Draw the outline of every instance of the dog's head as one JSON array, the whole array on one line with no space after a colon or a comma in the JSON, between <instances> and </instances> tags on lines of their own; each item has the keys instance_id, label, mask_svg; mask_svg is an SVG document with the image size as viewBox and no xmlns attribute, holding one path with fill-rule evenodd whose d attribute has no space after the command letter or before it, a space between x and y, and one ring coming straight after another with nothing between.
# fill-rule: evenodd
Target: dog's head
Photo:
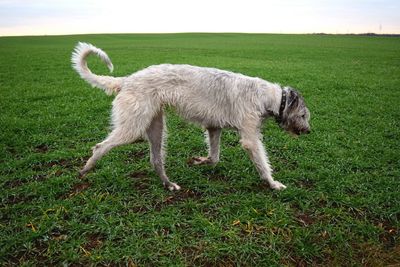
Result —
<instances>
[{"instance_id":1,"label":"dog's head","mask_svg":"<svg viewBox=\"0 0 400 267\"><path fill-rule=\"evenodd\" d=\"M311 130L309 122L310 118L310 113L306 105L302 96L295 90L291 88L286 88L287 92L286 99L286 105L280 117L279 123L280 127L293 134L297 136L301 134L309 134Z\"/></svg>"}]
</instances>

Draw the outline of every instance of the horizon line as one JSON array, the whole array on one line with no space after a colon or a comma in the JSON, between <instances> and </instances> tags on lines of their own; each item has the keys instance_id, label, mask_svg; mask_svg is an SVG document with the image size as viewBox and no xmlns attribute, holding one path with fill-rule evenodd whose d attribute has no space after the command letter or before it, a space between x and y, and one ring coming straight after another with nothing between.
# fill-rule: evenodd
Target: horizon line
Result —
<instances>
[{"instance_id":1,"label":"horizon line","mask_svg":"<svg viewBox=\"0 0 400 267\"><path fill-rule=\"evenodd\" d=\"M32 34L10 35L0 35L0 37L48 37L55 36L53 37L62 36L68 36L91 35L115 35L119 34L128 35L130 34L135 35L145 35L156 34L160 35L175 34L258 34L263 35L261 34L292 35L354 35L365 36L400 37L400 33L379 33L373 32L351 33L339 33L317 32L308 32L300 33L288 32L284 33L280 32L223 32L206 32L208 31L200 32L193 32L187 31L189 32L115 32L93 33L73 33L61 34L63 33L57 34Z\"/></svg>"}]
</instances>

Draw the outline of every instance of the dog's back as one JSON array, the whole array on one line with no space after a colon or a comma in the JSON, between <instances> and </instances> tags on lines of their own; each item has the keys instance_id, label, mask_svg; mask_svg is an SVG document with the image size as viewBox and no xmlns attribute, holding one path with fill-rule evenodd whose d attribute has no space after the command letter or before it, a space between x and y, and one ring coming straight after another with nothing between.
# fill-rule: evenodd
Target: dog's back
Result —
<instances>
[{"instance_id":1,"label":"dog's back","mask_svg":"<svg viewBox=\"0 0 400 267\"><path fill-rule=\"evenodd\" d=\"M234 127L239 124L245 114L261 112L262 108L260 98L267 92L263 92L269 86L274 86L263 80L227 71L211 68L186 65L163 64L161 65L154 65L139 71L125 78L121 91L122 94L144 94L148 97L154 97L158 104L163 105L171 105L177 108L178 112L187 119L197 122L204 126L225 127Z\"/></svg>"}]
</instances>

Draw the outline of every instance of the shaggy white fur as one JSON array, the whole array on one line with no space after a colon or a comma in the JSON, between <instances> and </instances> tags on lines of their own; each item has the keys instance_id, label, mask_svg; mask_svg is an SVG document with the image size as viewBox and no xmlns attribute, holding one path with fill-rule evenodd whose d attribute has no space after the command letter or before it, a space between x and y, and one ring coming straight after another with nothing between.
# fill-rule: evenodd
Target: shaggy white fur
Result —
<instances>
[{"instance_id":1,"label":"shaggy white fur","mask_svg":"<svg viewBox=\"0 0 400 267\"><path fill-rule=\"evenodd\" d=\"M109 96L114 92L118 92L120 85L120 80L121 79L107 76L101 76L93 74L88 68L86 63L86 59L91 53L95 53L107 66L112 73L113 69L113 65L107 54L103 51L101 49L97 48L90 44L80 42L76 47L72 55L72 59L71 60L73 64L73 68L78 72L80 76L94 87L102 88Z\"/></svg>"},{"instance_id":2,"label":"shaggy white fur","mask_svg":"<svg viewBox=\"0 0 400 267\"><path fill-rule=\"evenodd\" d=\"M81 171L82 176L95 166L95 162L99 159L113 147L132 142L142 137L147 138L151 145L151 161L156 171L161 178L165 186L171 190L179 190L180 186L169 181L164 169L164 155L163 142L166 130L163 112L163 106L168 105L174 106L183 117L202 126L208 131L209 156L194 158L194 164L216 164L219 159L219 144L221 129L227 127L237 129L240 134L242 147L249 153L262 179L267 180L272 189L285 189L284 185L272 178L272 171L262 143L259 128L264 118L270 115L281 116L282 121L281 126L286 129L297 134L309 131L309 112L299 94L290 88L285 88L289 94L289 100L284 110L283 114L279 114L282 95L282 89L280 85L268 82L264 80L213 68L198 67L189 65L178 65L166 64L151 66L125 77L98 76L92 73L87 67L86 59L89 54L93 53L99 56L107 65L112 72L113 66L107 54L100 49L85 43L78 43L72 56L73 67L79 73L81 77L93 86L101 88L108 94L118 93L113 102L112 115L113 130L105 140L94 147L92 156Z\"/></svg>"}]
</instances>

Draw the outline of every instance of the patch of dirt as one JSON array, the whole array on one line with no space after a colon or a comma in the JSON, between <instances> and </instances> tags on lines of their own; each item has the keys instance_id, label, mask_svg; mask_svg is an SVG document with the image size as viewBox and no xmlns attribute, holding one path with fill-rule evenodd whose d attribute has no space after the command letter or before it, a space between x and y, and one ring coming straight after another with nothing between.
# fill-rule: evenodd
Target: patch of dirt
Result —
<instances>
[{"instance_id":1,"label":"patch of dirt","mask_svg":"<svg viewBox=\"0 0 400 267\"><path fill-rule=\"evenodd\" d=\"M129 177L134 179L133 185L134 189L140 191L144 191L148 190L150 186L149 183L150 178L149 177L148 173L144 171L137 171L133 172L128 175Z\"/></svg>"},{"instance_id":2,"label":"patch of dirt","mask_svg":"<svg viewBox=\"0 0 400 267\"><path fill-rule=\"evenodd\" d=\"M129 177L137 179L147 178L150 176L146 173L148 172L142 171L136 171L131 173L130 172Z\"/></svg>"},{"instance_id":3,"label":"patch of dirt","mask_svg":"<svg viewBox=\"0 0 400 267\"><path fill-rule=\"evenodd\" d=\"M47 242L37 239L39 240L34 241L34 242L31 249L24 248L18 251L11 255L10 254L8 258L5 258L8 263L12 266L19 266L22 262L26 262L28 261L35 263L39 263L44 266L54 265L54 261L52 265L51 263L50 265L50 259L47 255L47 252L49 248L49 246Z\"/></svg>"},{"instance_id":4,"label":"patch of dirt","mask_svg":"<svg viewBox=\"0 0 400 267\"><path fill-rule=\"evenodd\" d=\"M321 208L327 207L328 203L328 201L327 197L318 197L318 206Z\"/></svg>"},{"instance_id":5,"label":"patch of dirt","mask_svg":"<svg viewBox=\"0 0 400 267\"><path fill-rule=\"evenodd\" d=\"M186 200L189 199L200 199L203 194L204 193L202 193L198 191L188 189L186 190L182 190L177 192L172 196L164 200L164 203L173 203Z\"/></svg>"},{"instance_id":6,"label":"patch of dirt","mask_svg":"<svg viewBox=\"0 0 400 267\"><path fill-rule=\"evenodd\" d=\"M302 226L307 227L315 223L315 219L309 214L305 213L297 213L295 216L295 220Z\"/></svg>"},{"instance_id":7,"label":"patch of dirt","mask_svg":"<svg viewBox=\"0 0 400 267\"><path fill-rule=\"evenodd\" d=\"M18 179L10 180L4 183L4 187L7 188L12 189L34 181L43 181L49 178L50 177L44 174L36 174L38 175L34 175L31 179L26 180Z\"/></svg>"},{"instance_id":8,"label":"patch of dirt","mask_svg":"<svg viewBox=\"0 0 400 267\"><path fill-rule=\"evenodd\" d=\"M344 188L345 193L351 196L354 196L358 194L357 190L353 189L355 188L345 187L347 188Z\"/></svg>"},{"instance_id":9,"label":"patch of dirt","mask_svg":"<svg viewBox=\"0 0 400 267\"><path fill-rule=\"evenodd\" d=\"M135 182L133 186L135 190L140 191L140 192L147 191L150 187L149 183L149 179L144 179L146 180L141 180L137 182Z\"/></svg>"},{"instance_id":10,"label":"patch of dirt","mask_svg":"<svg viewBox=\"0 0 400 267\"><path fill-rule=\"evenodd\" d=\"M35 146L34 151L37 153L47 153L49 149L49 147L45 144L42 144Z\"/></svg>"},{"instance_id":11,"label":"patch of dirt","mask_svg":"<svg viewBox=\"0 0 400 267\"><path fill-rule=\"evenodd\" d=\"M13 155L16 155L17 154L17 150L13 147L8 147L7 145L6 150L7 152Z\"/></svg>"},{"instance_id":12,"label":"patch of dirt","mask_svg":"<svg viewBox=\"0 0 400 267\"><path fill-rule=\"evenodd\" d=\"M400 246L398 245L389 250L387 250L383 247L368 243L361 244L353 244L353 247L356 252L354 256L357 260L359 262L364 266L372 266L370 267L379 266L400 266Z\"/></svg>"},{"instance_id":13,"label":"patch of dirt","mask_svg":"<svg viewBox=\"0 0 400 267\"><path fill-rule=\"evenodd\" d=\"M167 206L176 204L176 203L185 201L189 199L200 199L202 195L202 193L200 192L188 189L189 190L181 190L174 193L173 195L169 196L162 201L154 203L154 209L158 211Z\"/></svg>"},{"instance_id":14,"label":"patch of dirt","mask_svg":"<svg viewBox=\"0 0 400 267\"><path fill-rule=\"evenodd\" d=\"M248 190L246 187L246 192L252 192L256 193L261 192L266 192L273 191L270 187L268 183L264 181L260 180L257 180L253 183L252 183L250 188Z\"/></svg>"},{"instance_id":15,"label":"patch of dirt","mask_svg":"<svg viewBox=\"0 0 400 267\"><path fill-rule=\"evenodd\" d=\"M61 170L57 170L54 174L56 177L61 176L63 173L63 171Z\"/></svg>"},{"instance_id":16,"label":"patch of dirt","mask_svg":"<svg viewBox=\"0 0 400 267\"><path fill-rule=\"evenodd\" d=\"M88 182L80 182L82 183L77 183L73 186L69 192L65 194L60 196L59 198L61 199L65 199L70 198L74 196L79 194L85 190L90 187L91 184Z\"/></svg>"},{"instance_id":17,"label":"patch of dirt","mask_svg":"<svg viewBox=\"0 0 400 267\"><path fill-rule=\"evenodd\" d=\"M127 156L130 159L134 159L132 160L139 158L141 159L147 156L148 152L149 153L147 149L142 149L144 150L133 151L128 153Z\"/></svg>"},{"instance_id":18,"label":"patch of dirt","mask_svg":"<svg viewBox=\"0 0 400 267\"><path fill-rule=\"evenodd\" d=\"M311 189L315 188L315 182L311 180L307 179L300 179L295 182L296 186L302 188L307 189Z\"/></svg>"},{"instance_id":19,"label":"patch of dirt","mask_svg":"<svg viewBox=\"0 0 400 267\"><path fill-rule=\"evenodd\" d=\"M222 173L218 171L214 172L212 172L208 174L207 173L207 178L211 180L214 180L226 182L230 180L231 180L231 178Z\"/></svg>"},{"instance_id":20,"label":"patch of dirt","mask_svg":"<svg viewBox=\"0 0 400 267\"><path fill-rule=\"evenodd\" d=\"M90 183L86 182L82 183L79 183L74 185L71 191L72 194L78 194L83 191L87 189L90 185Z\"/></svg>"},{"instance_id":21,"label":"patch of dirt","mask_svg":"<svg viewBox=\"0 0 400 267\"><path fill-rule=\"evenodd\" d=\"M149 153L148 149L143 148L143 149L138 150L134 151L129 151L126 155L126 159L125 157L124 161L126 164L131 164L132 162L136 162L141 159L144 159Z\"/></svg>"},{"instance_id":22,"label":"patch of dirt","mask_svg":"<svg viewBox=\"0 0 400 267\"><path fill-rule=\"evenodd\" d=\"M400 233L398 228L390 223L389 221L382 221L377 224L377 228L378 226L382 231L382 232L379 237L381 243L382 243L385 250L390 250L398 246L398 241L400 238Z\"/></svg>"},{"instance_id":23,"label":"patch of dirt","mask_svg":"<svg viewBox=\"0 0 400 267\"><path fill-rule=\"evenodd\" d=\"M58 165L58 162L51 161L53 162L40 163L42 162L38 163L37 163L32 166L32 170L37 171L42 171L53 167L54 166Z\"/></svg>"},{"instance_id":24,"label":"patch of dirt","mask_svg":"<svg viewBox=\"0 0 400 267\"><path fill-rule=\"evenodd\" d=\"M20 195L10 195L5 202L6 205L12 205L24 202L24 203L32 201L34 198L35 197L31 195L25 196L27 195L18 194Z\"/></svg>"},{"instance_id":25,"label":"patch of dirt","mask_svg":"<svg viewBox=\"0 0 400 267\"><path fill-rule=\"evenodd\" d=\"M86 236L87 241L83 246L84 249L89 252L102 246L105 239L105 236L102 234L96 233L94 234L90 234Z\"/></svg>"},{"instance_id":26,"label":"patch of dirt","mask_svg":"<svg viewBox=\"0 0 400 267\"><path fill-rule=\"evenodd\" d=\"M145 213L151 210L150 209L150 208L146 206L135 206L130 208L129 207L129 212L138 213Z\"/></svg>"},{"instance_id":27,"label":"patch of dirt","mask_svg":"<svg viewBox=\"0 0 400 267\"><path fill-rule=\"evenodd\" d=\"M33 178L28 180L16 179L8 181L4 184L4 187L9 188L15 188L23 185L30 182L35 181L43 181L47 179L49 177L43 174L38 174L31 177Z\"/></svg>"},{"instance_id":28,"label":"patch of dirt","mask_svg":"<svg viewBox=\"0 0 400 267\"><path fill-rule=\"evenodd\" d=\"M13 179L15 180L10 180L5 183L4 186L4 187L9 188L13 188L18 187L26 183L27 182L20 179Z\"/></svg>"}]
</instances>

